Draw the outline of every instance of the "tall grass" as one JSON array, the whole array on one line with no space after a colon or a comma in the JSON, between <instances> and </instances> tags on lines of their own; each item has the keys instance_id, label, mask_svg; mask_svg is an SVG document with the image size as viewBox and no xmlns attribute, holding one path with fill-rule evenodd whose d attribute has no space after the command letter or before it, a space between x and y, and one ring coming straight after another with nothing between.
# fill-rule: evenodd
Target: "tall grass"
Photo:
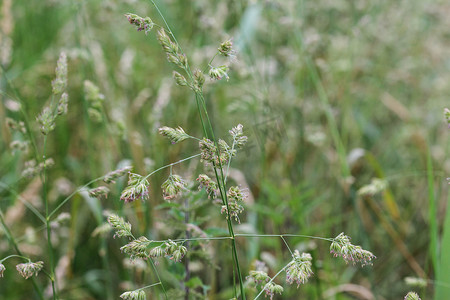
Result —
<instances>
[{"instance_id":1,"label":"tall grass","mask_svg":"<svg viewBox=\"0 0 450 300\"><path fill-rule=\"evenodd\" d=\"M51 292L51 280L44 274L25 280L14 271L14 264L26 262L16 257L6 260L0 294L7 299L43 299L52 298L115 299L123 292L160 282L168 289L190 288L190 298L207 294L210 299L231 299L245 289L249 300L264 289L253 289L244 281L259 259L267 264L271 279L290 261L295 249L312 254L314 277L298 289L283 284L280 275L272 281L286 288L281 299L307 299L360 297L399 299L413 289L423 298L444 299L448 292L448 209L448 131L441 115L450 91L447 65L448 49L448 6L444 3L407 2L275 1L258 2L182 1L157 1L160 10L193 66L207 66L221 41L231 38L238 51L236 60L230 64L229 81L206 81L204 92L197 96L174 84L171 65L166 62L152 31L146 36L131 29L122 15L130 11L157 19L158 12L149 1L3 1L1 5L0 154L0 259L15 254L44 262L44 270L52 270L48 254L53 253L57 293ZM196 158L164 169L150 177L149 201L126 204L118 200L126 185L126 178L118 178L115 185L100 183L109 171L133 164L135 173L146 174L198 152L197 142L185 142L172 146L157 134L157 128L182 126L193 137L223 137L231 127L241 123L249 143L231 162L226 183L248 187L249 197L240 224L232 223L235 240L190 241L188 248L207 247L207 256L195 251L184 266L159 259L157 277L151 264L141 268L140 261L130 266L119 249L125 241L105 232L103 210L122 216L132 224L133 234L163 241L169 237L192 238L180 224L201 229L210 237L230 236L228 222L216 207L206 205L205 194L190 195L184 203L164 203L159 188L172 172L192 181L201 169ZM58 119L55 129L46 139L45 153L55 161L54 167L45 169L45 180L22 177L26 162L34 158L41 163L44 142L35 120L49 100L56 59L63 49L69 57L69 109L67 117ZM343 231L378 256L373 268L354 268L329 257L327 242L287 234L334 237ZM376 187L371 178L381 178L387 185L372 195L357 194L363 188ZM86 190L105 185L111 190L107 198L91 198ZM6 118L24 122L26 133L8 127ZM86 81L98 88L97 102L87 95ZM71 214L71 222L53 223L62 211ZM154 295L165 296L159 284L144 290ZM421 286L407 286L406 277L419 277ZM243 237L267 233L274 237ZM235 265L237 257L240 269L222 267ZM224 196L224 180L219 180Z\"/></svg>"}]
</instances>

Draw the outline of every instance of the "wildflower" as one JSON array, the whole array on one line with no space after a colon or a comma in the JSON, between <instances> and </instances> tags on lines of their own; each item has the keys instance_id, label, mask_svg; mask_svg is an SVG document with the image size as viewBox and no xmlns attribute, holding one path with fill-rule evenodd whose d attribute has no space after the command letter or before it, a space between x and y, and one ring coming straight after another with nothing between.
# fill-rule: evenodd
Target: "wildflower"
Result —
<instances>
[{"instance_id":1,"label":"wildflower","mask_svg":"<svg viewBox=\"0 0 450 300\"><path fill-rule=\"evenodd\" d=\"M356 246L350 243L350 238L342 233L334 239L330 247L330 251L335 257L340 256L343 258L346 263L351 262L355 265L358 261L363 266L367 265L372 264L371 260L376 258L371 252L363 249L359 246Z\"/></svg>"},{"instance_id":2,"label":"wildflower","mask_svg":"<svg viewBox=\"0 0 450 300\"><path fill-rule=\"evenodd\" d=\"M181 127L176 128L166 127L168 126L163 126L158 130L161 135L166 136L170 140L172 144L175 144L191 137L187 134L185 132Z\"/></svg>"},{"instance_id":3,"label":"wildflower","mask_svg":"<svg viewBox=\"0 0 450 300\"><path fill-rule=\"evenodd\" d=\"M126 13L125 15L128 20L130 24L134 25L137 27L137 31L144 31L146 35L147 35L149 31L153 28L154 24L150 18L148 17L143 18L135 14L130 13Z\"/></svg>"},{"instance_id":4,"label":"wildflower","mask_svg":"<svg viewBox=\"0 0 450 300\"><path fill-rule=\"evenodd\" d=\"M417 293L413 292L409 292L405 297L404 300L421 300L421 299Z\"/></svg>"},{"instance_id":5,"label":"wildflower","mask_svg":"<svg viewBox=\"0 0 450 300\"><path fill-rule=\"evenodd\" d=\"M94 188L89 190L88 192L90 197L100 198L104 196L106 198L109 192L109 190L108 188L104 186L99 186L101 187Z\"/></svg>"},{"instance_id":6,"label":"wildflower","mask_svg":"<svg viewBox=\"0 0 450 300\"><path fill-rule=\"evenodd\" d=\"M145 178L138 174L132 173L130 171L128 185L123 191L121 195L120 199L126 202L126 203L141 199L144 200L148 198L148 189L149 183Z\"/></svg>"},{"instance_id":7,"label":"wildflower","mask_svg":"<svg viewBox=\"0 0 450 300\"><path fill-rule=\"evenodd\" d=\"M241 148L244 146L248 139L246 135L245 137L243 134L243 125L239 124L237 126L232 128L229 132L233 139L233 142L236 148Z\"/></svg>"},{"instance_id":8,"label":"wildflower","mask_svg":"<svg viewBox=\"0 0 450 300\"><path fill-rule=\"evenodd\" d=\"M124 221L124 219L114 214L112 214L108 216L108 222L115 231L114 238L117 237L125 237L132 238L131 228L131 224L127 222Z\"/></svg>"},{"instance_id":9,"label":"wildflower","mask_svg":"<svg viewBox=\"0 0 450 300\"><path fill-rule=\"evenodd\" d=\"M312 258L309 253L304 253L300 254L298 250L295 250L293 254L293 258L291 262L287 265L286 270L286 280L290 285L295 281L297 284L297 288L301 284L307 283L308 278L312 276L313 274L311 267L311 262Z\"/></svg>"},{"instance_id":10,"label":"wildflower","mask_svg":"<svg viewBox=\"0 0 450 300\"><path fill-rule=\"evenodd\" d=\"M133 291L128 291L121 294L120 297L121 298L124 300L146 300L146 295L144 291L142 290L137 290Z\"/></svg>"},{"instance_id":11,"label":"wildflower","mask_svg":"<svg viewBox=\"0 0 450 300\"><path fill-rule=\"evenodd\" d=\"M209 198L216 198L219 192L218 188L217 183L213 181L210 177L204 174L200 174L196 180L200 183L199 188L200 189L205 188L206 192L207 193Z\"/></svg>"},{"instance_id":12,"label":"wildflower","mask_svg":"<svg viewBox=\"0 0 450 300\"><path fill-rule=\"evenodd\" d=\"M185 189L186 184L182 178L178 175L173 175L171 174L168 178L161 186L163 190L163 194L164 200L168 200L169 201L176 197L183 189Z\"/></svg>"},{"instance_id":13,"label":"wildflower","mask_svg":"<svg viewBox=\"0 0 450 300\"><path fill-rule=\"evenodd\" d=\"M52 90L53 94L57 95L62 93L65 91L67 84L67 58L66 53L62 52L57 62L57 66L55 71L56 75L56 77L52 82Z\"/></svg>"},{"instance_id":14,"label":"wildflower","mask_svg":"<svg viewBox=\"0 0 450 300\"><path fill-rule=\"evenodd\" d=\"M221 80L224 76L227 80L228 82L229 78L229 77L227 73L229 69L227 66L223 65L222 66L216 67L210 66L209 75L211 79L216 80Z\"/></svg>"},{"instance_id":15,"label":"wildflower","mask_svg":"<svg viewBox=\"0 0 450 300\"><path fill-rule=\"evenodd\" d=\"M142 236L137 239L136 239L125 245L120 248L121 251L129 255L132 260L136 259L137 258L147 259L148 256L147 249L151 242L150 240L143 236Z\"/></svg>"},{"instance_id":16,"label":"wildflower","mask_svg":"<svg viewBox=\"0 0 450 300\"><path fill-rule=\"evenodd\" d=\"M16 267L17 271L21 274L20 275L26 279L34 275L37 276L39 272L43 267L43 262L41 261L34 263L30 261L31 262L19 264Z\"/></svg>"},{"instance_id":17,"label":"wildflower","mask_svg":"<svg viewBox=\"0 0 450 300\"><path fill-rule=\"evenodd\" d=\"M4 276L4 272L6 269L6 268L1 262L0 264L0 277L3 277Z\"/></svg>"},{"instance_id":18,"label":"wildflower","mask_svg":"<svg viewBox=\"0 0 450 300\"><path fill-rule=\"evenodd\" d=\"M132 167L130 166L126 166L126 167L112 171L105 175L103 179L104 182L109 183L115 183L115 180L120 177L128 173L132 170Z\"/></svg>"},{"instance_id":19,"label":"wildflower","mask_svg":"<svg viewBox=\"0 0 450 300\"><path fill-rule=\"evenodd\" d=\"M49 107L44 107L43 111L41 113L37 118L37 122L39 123L42 134L46 135L53 130L54 130L55 126L55 122L56 116L53 112Z\"/></svg>"}]
</instances>

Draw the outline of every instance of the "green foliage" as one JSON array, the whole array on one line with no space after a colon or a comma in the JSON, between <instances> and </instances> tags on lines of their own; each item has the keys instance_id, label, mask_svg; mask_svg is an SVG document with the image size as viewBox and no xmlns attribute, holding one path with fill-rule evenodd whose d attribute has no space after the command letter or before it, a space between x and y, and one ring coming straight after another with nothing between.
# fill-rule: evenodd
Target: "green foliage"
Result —
<instances>
[{"instance_id":1,"label":"green foliage","mask_svg":"<svg viewBox=\"0 0 450 300\"><path fill-rule=\"evenodd\" d=\"M285 289L281 297L273 286L274 299L318 299L329 297L348 299L348 283L358 285L360 293L378 298L401 299L410 289L402 279L410 276L423 278L429 284L416 290L423 299L444 299L450 294L450 273L443 266L448 265L450 251L448 197L448 127L442 113L450 93L448 65L448 7L444 2L404 1L243 1L179 0L158 2L178 41L167 31L161 33L155 24L165 25L150 2L107 0L53 1L3 0L0 5L0 65L0 210L3 224L0 228L0 259L14 253L41 262L51 275L47 239L51 239L60 298L117 299L122 294L159 281L150 262L137 259L133 266L119 249L134 240L131 233L151 239L150 250L168 239L212 237L228 236L222 203L212 203L219 194L218 186L197 192L196 178L207 171L189 161L171 167L183 180L163 170L147 178L140 177L168 164L198 153L198 142L191 137L208 138L199 120L195 92L203 90L214 133L228 141L217 144L223 150L218 158L214 151L206 153L210 163L231 164L226 187L238 186L248 194L242 204L236 231L243 234L301 234L311 236L334 237L343 232L377 256L373 267L356 269L329 256L329 243L297 237L284 237L292 248L311 253L313 277L298 289L275 279ZM193 271L189 280L184 265L160 257L156 267L171 299L182 299L184 286L191 289L190 300L215 295L219 299L232 299L235 287L229 241L192 241L184 259L189 259ZM293 258L280 237L237 237L236 242L243 276L248 274L257 259L268 264L271 278ZM6 299L39 299L50 280L42 273L25 281L7 260L0 286L0 295ZM248 140L235 157L228 134L230 128L241 123ZM123 230L116 239L102 227L112 213L125 218L113 220ZM67 55L67 82L54 74L61 51ZM110 193L94 199L86 193L104 178ZM375 179L388 184L370 194L358 193ZM158 134L158 128L172 129L164 133L173 142L187 141L172 146ZM160 285L150 288L147 297L163 297ZM71 214L70 222L55 222L63 211ZM123 199L149 198L125 204L118 199ZM50 235L45 231L46 216L50 216ZM188 74L188 66L206 67ZM210 59L218 49L220 53L211 66ZM62 93L63 88L68 94L51 97L52 92ZM248 290L248 299L260 292ZM126 174L135 180L130 188ZM114 169L120 171L115 175L104 176ZM160 43L170 51L164 54Z\"/></svg>"}]
</instances>

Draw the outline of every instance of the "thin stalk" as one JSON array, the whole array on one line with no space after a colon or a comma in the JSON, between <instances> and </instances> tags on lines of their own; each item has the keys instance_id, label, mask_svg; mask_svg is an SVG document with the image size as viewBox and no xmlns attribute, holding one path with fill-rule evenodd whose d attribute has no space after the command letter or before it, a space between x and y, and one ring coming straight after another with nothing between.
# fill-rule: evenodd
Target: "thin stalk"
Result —
<instances>
[{"instance_id":1,"label":"thin stalk","mask_svg":"<svg viewBox=\"0 0 450 300\"><path fill-rule=\"evenodd\" d=\"M171 163L167 165L161 167L155 170L144 177L143 180L147 179L148 178L154 174L160 171L169 167L171 167L177 164L179 164L185 161L192 159L201 155L200 153L195 155L194 155L183 159L173 163Z\"/></svg>"},{"instance_id":2,"label":"thin stalk","mask_svg":"<svg viewBox=\"0 0 450 300\"><path fill-rule=\"evenodd\" d=\"M14 238L4 220L3 212L0 209L0 222L9 241L15 250L17 254L23 257L22 253L18 247L17 243ZM41 300L45 300L43 293L41 289L38 285L35 278L33 276L32 279L32 283L34 288L38 295Z\"/></svg>"},{"instance_id":3,"label":"thin stalk","mask_svg":"<svg viewBox=\"0 0 450 300\"><path fill-rule=\"evenodd\" d=\"M264 285L264 286L261 290L259 294L254 298L254 300L258 299L263 293L264 292L266 287L271 283L272 283L274 279L286 269L288 265L287 265L281 269L277 274L272 277L270 281Z\"/></svg>"},{"instance_id":4,"label":"thin stalk","mask_svg":"<svg viewBox=\"0 0 450 300\"><path fill-rule=\"evenodd\" d=\"M186 284L190 279L189 258L190 257L186 256L185 261L185 276L184 280L185 286L185 300L189 300L189 296L190 290L188 286L186 286ZM189 201L187 197L184 202L185 208L185 219L184 221L186 226L189 222ZM190 239L190 233L188 229L185 230L186 239ZM186 249L189 251L190 245L189 241L186 241L185 244Z\"/></svg>"},{"instance_id":5,"label":"thin stalk","mask_svg":"<svg viewBox=\"0 0 450 300\"><path fill-rule=\"evenodd\" d=\"M158 284L160 284L166 299L167 300L168 298L166 290L163 284L158 271L157 270L152 257L150 256L148 256L147 264L151 266L159 282L146 287L154 286ZM132 233L131 236L135 241L136 239L136 238ZM140 289L147 288L145 287L144 287Z\"/></svg>"},{"instance_id":6,"label":"thin stalk","mask_svg":"<svg viewBox=\"0 0 450 300\"><path fill-rule=\"evenodd\" d=\"M47 195L47 190L46 165L43 170L42 176L43 186L43 197L45 205L46 226L47 238L47 244L49 253L50 269L50 278L52 287L53 297L54 300L58 299L56 288L55 264L54 250L51 239L51 231L49 215L49 205ZM47 135L44 135L43 158L44 163L46 159L46 153Z\"/></svg>"},{"instance_id":7,"label":"thin stalk","mask_svg":"<svg viewBox=\"0 0 450 300\"><path fill-rule=\"evenodd\" d=\"M233 260L238 274L239 282L242 299L245 300L245 296L243 284L243 280L240 268L235 241L234 234L226 192L225 179L223 172L223 169L219 160L220 177L215 163L213 163L213 167L223 204L227 206L227 224L229 233L231 237L232 253ZM217 146L217 142L214 135L214 131L208 114L203 95L201 91L194 91L197 102L197 105L202 126L206 138L208 138L208 128L212 137L213 143ZM161 17L171 36L181 52L183 53L182 49L165 18L154 0L150 0ZM185 69L186 72L192 81L192 72L188 64ZM217 156L220 157L219 147L217 147ZM203 119L203 114L206 119L206 125Z\"/></svg>"},{"instance_id":8,"label":"thin stalk","mask_svg":"<svg viewBox=\"0 0 450 300\"><path fill-rule=\"evenodd\" d=\"M95 182L103 179L105 177L103 176L101 177L99 177L90 181L84 185L78 188L63 200L47 217L48 221L65 203L66 203L76 194L93 183L95 183Z\"/></svg>"},{"instance_id":9,"label":"thin stalk","mask_svg":"<svg viewBox=\"0 0 450 300\"><path fill-rule=\"evenodd\" d=\"M145 286L141 288L140 288L136 290L141 290L153 287L157 285L159 285L162 283L160 282L157 283Z\"/></svg>"},{"instance_id":10,"label":"thin stalk","mask_svg":"<svg viewBox=\"0 0 450 300\"><path fill-rule=\"evenodd\" d=\"M44 216L30 203L21 197L19 193L18 193L9 186L6 184L2 182L0 182L0 186L7 190L11 193L13 194L34 214L45 224L46 222L46 220Z\"/></svg>"}]
</instances>

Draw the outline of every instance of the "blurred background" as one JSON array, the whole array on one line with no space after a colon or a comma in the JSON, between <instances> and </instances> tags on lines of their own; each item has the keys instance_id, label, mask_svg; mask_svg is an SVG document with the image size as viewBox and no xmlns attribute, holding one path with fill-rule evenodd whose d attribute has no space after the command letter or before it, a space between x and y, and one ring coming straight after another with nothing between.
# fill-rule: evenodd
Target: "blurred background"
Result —
<instances>
[{"instance_id":1,"label":"blurred background","mask_svg":"<svg viewBox=\"0 0 450 300\"><path fill-rule=\"evenodd\" d=\"M284 286L285 292L274 299L402 299L407 292L414 289L424 299L450 299L450 213L446 213L450 170L448 130L443 112L450 104L450 3L446 1L355 1L333 0L309 1L294 0L272 1L163 0L157 1L192 66L205 68L221 42L231 38L238 55L233 60L216 60L230 66L229 80L205 81L205 99L217 136L226 138L229 129L241 123L250 141L232 162L231 179L249 192L249 196L237 232L259 234L299 234L332 238L344 231L357 244L377 255L373 266L360 267L347 264L329 253L329 242L302 238L286 238L291 248L312 253L314 276L305 286L286 285L282 274L276 281ZM60 51L68 54L68 115L57 119L55 130L48 135L46 157L52 157L55 165L48 169L48 198L53 209L78 187L117 168L132 165L135 172L144 175L164 165L198 153L198 143L191 140L173 146L156 132L160 126L183 127L191 136L203 137L195 100L189 89L177 86L172 78L172 66L167 62L153 30L146 35L127 23L124 13L130 12L151 17L156 24L164 24L149 0L2 0L0 28L1 97L0 114L0 206L5 224L0 230L0 259L16 252L5 230L7 226L22 252L33 259L48 262L45 230L41 222L23 203L30 203L43 213L42 183L38 176L25 176L31 160L43 156L43 138L35 119L51 99L51 85ZM122 292L156 282L154 275L140 260L132 264L119 248L128 241L104 232L105 210L122 215L133 225L133 233L156 240L183 237L186 227L182 199L170 204L164 202L159 187L170 172L165 170L150 177L150 200L125 205L119 198L127 180L126 176L110 187L110 196L97 200L80 191L58 213L65 212L52 225L61 299L118 299ZM157 267L173 299L184 299L180 293L185 285L191 288L191 299L232 299L233 285L229 243L223 240L200 244L189 256L192 279L186 284L184 265L161 259ZM280 238L238 238L238 250L245 277L258 259L265 262L272 277L292 259ZM191 202L189 225L205 235L227 235L225 219L203 192L183 196ZM4 262L7 269L0 281L0 299L38 299L31 280L21 279L14 266L21 261L12 259ZM197 159L173 168L195 187L195 177L204 170ZM95 104L86 92L86 80L98 87ZM41 274L34 281L49 296L48 278ZM10 120L29 124L28 132L12 129ZM160 288L149 289L148 299L161 299ZM253 299L258 291L249 285L247 299ZM418 286L411 286L406 277L420 278ZM36 149L28 138L33 135Z\"/></svg>"}]
</instances>

